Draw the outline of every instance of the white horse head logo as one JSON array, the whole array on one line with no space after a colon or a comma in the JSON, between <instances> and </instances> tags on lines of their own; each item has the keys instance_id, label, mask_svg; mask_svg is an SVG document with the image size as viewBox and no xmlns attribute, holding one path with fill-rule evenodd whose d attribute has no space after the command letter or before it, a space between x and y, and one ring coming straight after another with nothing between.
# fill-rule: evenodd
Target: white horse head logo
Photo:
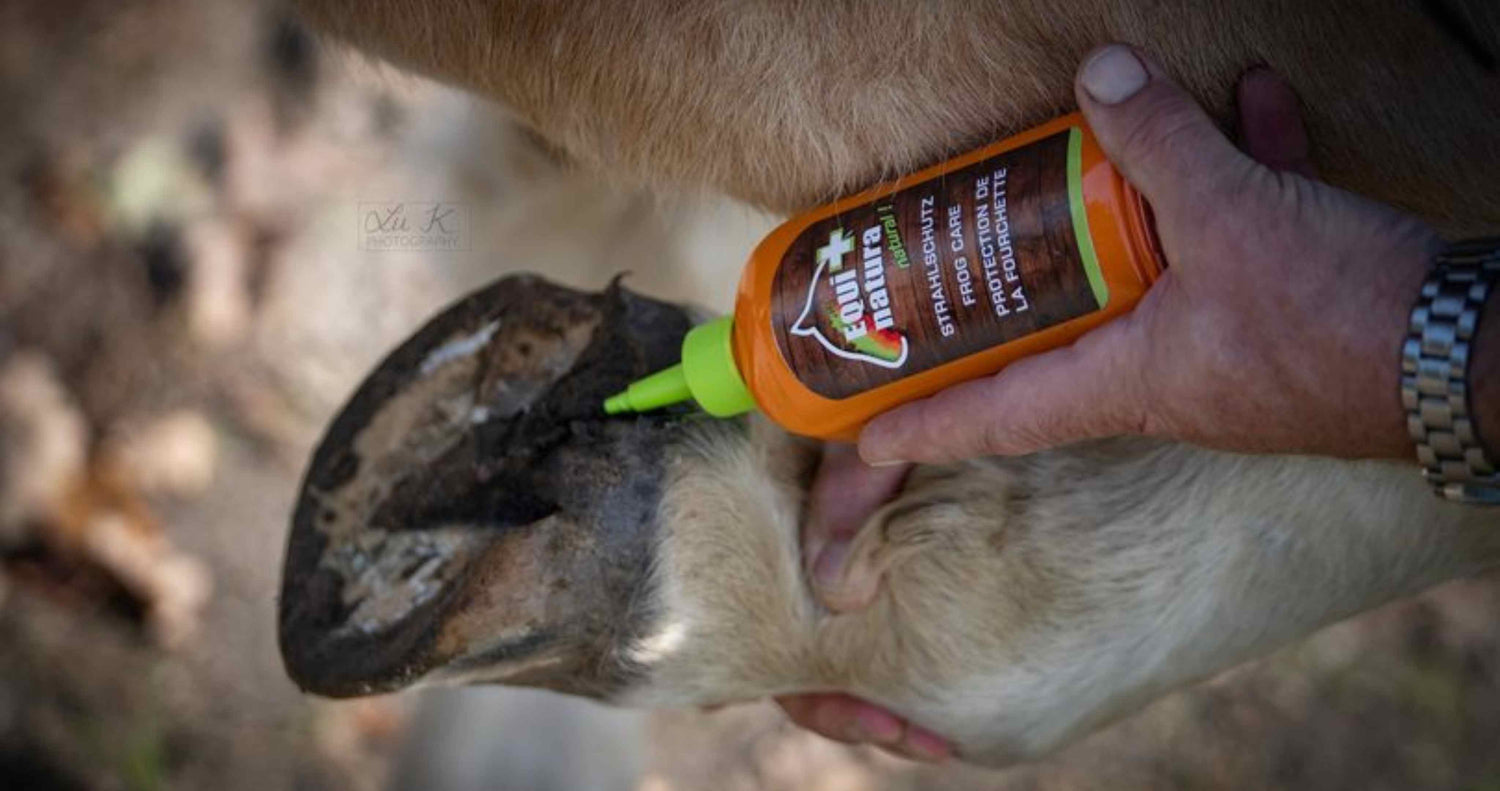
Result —
<instances>
[{"instance_id":1,"label":"white horse head logo","mask_svg":"<svg viewBox=\"0 0 1500 791\"><path fill-rule=\"evenodd\" d=\"M817 250L817 266L811 279L803 309L789 331L794 336L815 338L827 351L841 358L860 361L884 368L897 369L903 366L907 359L909 351L909 341L904 335L900 337L900 352L890 359L856 349L851 350L840 347L826 338L819 328L815 310L818 288L830 266L837 272L844 254L854 250L853 237L839 228L830 234L829 243ZM830 317L837 320L837 312L832 312Z\"/></svg>"}]
</instances>

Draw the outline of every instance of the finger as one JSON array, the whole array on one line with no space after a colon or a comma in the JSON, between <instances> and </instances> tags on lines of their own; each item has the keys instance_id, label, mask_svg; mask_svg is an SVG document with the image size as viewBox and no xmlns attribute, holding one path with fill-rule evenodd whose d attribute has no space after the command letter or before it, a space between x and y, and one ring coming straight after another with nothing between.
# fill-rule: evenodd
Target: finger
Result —
<instances>
[{"instance_id":1,"label":"finger","mask_svg":"<svg viewBox=\"0 0 1500 791\"><path fill-rule=\"evenodd\" d=\"M860 436L859 454L870 464L899 460L926 463L940 463L986 455L1019 455L1084 439L1135 433L1143 431L1145 410L1140 377L1141 344L1137 312L1091 331L1071 346L1015 362L993 377L954 386L927 399L908 403L870 421Z\"/></svg>"},{"instance_id":2,"label":"finger","mask_svg":"<svg viewBox=\"0 0 1500 791\"><path fill-rule=\"evenodd\" d=\"M1290 85L1273 70L1263 67L1258 67L1247 72L1238 83L1237 95L1242 143L1246 152L1255 160L1275 170L1292 172L1311 178L1317 178L1311 157L1309 140L1302 117L1299 101Z\"/></svg>"},{"instance_id":3,"label":"finger","mask_svg":"<svg viewBox=\"0 0 1500 791\"><path fill-rule=\"evenodd\" d=\"M883 749L908 759L930 763L939 763L953 756L953 747L941 737L929 731L908 723L901 740L895 746Z\"/></svg>"},{"instance_id":4,"label":"finger","mask_svg":"<svg viewBox=\"0 0 1500 791\"><path fill-rule=\"evenodd\" d=\"M931 732L909 723L882 708L843 693L813 693L780 697L775 699L795 724L830 739L849 744L873 744L893 754L913 760L928 762L940 762L952 756L953 748L945 739Z\"/></svg>"},{"instance_id":5,"label":"finger","mask_svg":"<svg viewBox=\"0 0 1500 791\"><path fill-rule=\"evenodd\" d=\"M838 693L811 693L776 698L776 702L785 710L792 721L800 726L833 740L851 744L869 743L893 747L900 743L906 731L905 723L890 712L849 695Z\"/></svg>"},{"instance_id":6,"label":"finger","mask_svg":"<svg viewBox=\"0 0 1500 791\"><path fill-rule=\"evenodd\" d=\"M1215 205L1214 192L1236 182L1253 162L1230 143L1196 102L1167 76L1156 63L1123 44L1112 44L1097 49L1086 58L1078 73L1075 90L1079 105L1108 157L1157 210L1158 216L1196 215L1206 205Z\"/></svg>"},{"instance_id":7,"label":"finger","mask_svg":"<svg viewBox=\"0 0 1500 791\"><path fill-rule=\"evenodd\" d=\"M813 714L819 696L815 694L801 694L778 696L773 699L784 711L792 722L805 729L816 731L816 721Z\"/></svg>"},{"instance_id":8,"label":"finger","mask_svg":"<svg viewBox=\"0 0 1500 791\"><path fill-rule=\"evenodd\" d=\"M872 514L899 492L910 465L895 465L873 467L862 462L853 446L839 443L827 443L811 489L808 516L802 531L803 557L815 589L821 590L843 579L843 568L848 559L851 540ZM835 610L857 609L867 604L877 590L871 589L870 595L858 601L820 597L825 605L836 605Z\"/></svg>"}]
</instances>

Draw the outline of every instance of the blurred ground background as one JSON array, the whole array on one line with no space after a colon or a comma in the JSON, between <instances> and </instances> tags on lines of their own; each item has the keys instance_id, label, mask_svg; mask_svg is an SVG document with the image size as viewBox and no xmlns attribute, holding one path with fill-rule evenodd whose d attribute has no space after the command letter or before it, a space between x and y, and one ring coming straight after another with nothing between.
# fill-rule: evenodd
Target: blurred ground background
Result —
<instances>
[{"instance_id":1,"label":"blurred ground background","mask_svg":"<svg viewBox=\"0 0 1500 791\"><path fill-rule=\"evenodd\" d=\"M575 286L597 288L622 269L644 293L727 309L741 259L774 220L712 196L650 196L570 168L506 118L503 110L317 42L274 6L225 0L67 0L0 4L0 563L0 789L826 789L1385 788L1500 789L1500 586L1492 579L1465 581L1332 628L1305 643L1181 694L1038 765L1004 772L920 767L795 731L766 703L708 712L627 713L540 692L487 689L438 690L338 704L301 697L283 676L275 644L274 599L286 524L302 464L328 417L381 355L448 301L508 271L531 270ZM361 202L452 201L468 212L462 252L374 252L360 249Z\"/></svg>"}]
</instances>

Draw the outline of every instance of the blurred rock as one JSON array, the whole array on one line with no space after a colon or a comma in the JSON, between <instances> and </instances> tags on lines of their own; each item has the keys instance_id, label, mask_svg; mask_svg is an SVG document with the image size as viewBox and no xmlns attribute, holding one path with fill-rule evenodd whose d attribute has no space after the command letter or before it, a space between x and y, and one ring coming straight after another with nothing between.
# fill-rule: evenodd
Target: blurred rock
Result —
<instances>
[{"instance_id":1,"label":"blurred rock","mask_svg":"<svg viewBox=\"0 0 1500 791\"><path fill-rule=\"evenodd\" d=\"M217 462L218 440L212 424L202 413L194 410L179 410L134 426L117 429L102 443L100 465L104 475L127 484L145 494L162 494L184 497L200 494L212 481Z\"/></svg>"},{"instance_id":2,"label":"blurred rock","mask_svg":"<svg viewBox=\"0 0 1500 791\"><path fill-rule=\"evenodd\" d=\"M22 542L27 522L46 518L57 512L70 487L85 473L87 430L85 420L57 378L47 358L33 351L22 351L10 355L0 365L0 549Z\"/></svg>"},{"instance_id":3,"label":"blurred rock","mask_svg":"<svg viewBox=\"0 0 1500 791\"><path fill-rule=\"evenodd\" d=\"M242 229L223 221L201 221L188 226L184 241L191 264L186 297L186 317L189 331L194 340L210 350L228 347L244 339L250 326L251 310L247 254L249 241Z\"/></svg>"},{"instance_id":4,"label":"blurred rock","mask_svg":"<svg viewBox=\"0 0 1500 791\"><path fill-rule=\"evenodd\" d=\"M153 636L162 647L170 650L182 648L198 631L199 619L212 588L210 573L201 562L176 550L153 525L145 522L138 515L116 510L97 509L90 514L81 532L81 545L88 558L106 569L146 605L148 626Z\"/></svg>"},{"instance_id":5,"label":"blurred rock","mask_svg":"<svg viewBox=\"0 0 1500 791\"><path fill-rule=\"evenodd\" d=\"M204 564L175 550L165 537L150 510L130 488L128 481L141 477L159 485L201 489L212 470L213 433L201 416L185 413L169 417L124 446L117 461L124 479L102 480L86 456L88 428L85 419L56 378L45 358L33 352L13 353L0 369L0 444L4 478L0 478L0 549L39 545L50 552L98 566L144 604L149 630L165 648L179 647L193 634L212 585Z\"/></svg>"}]
</instances>

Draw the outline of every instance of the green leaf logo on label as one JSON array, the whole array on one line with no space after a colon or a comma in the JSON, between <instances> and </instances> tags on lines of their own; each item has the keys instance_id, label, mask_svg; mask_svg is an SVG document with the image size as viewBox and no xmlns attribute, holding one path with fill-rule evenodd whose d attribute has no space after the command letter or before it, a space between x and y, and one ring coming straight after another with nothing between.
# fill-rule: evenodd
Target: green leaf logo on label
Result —
<instances>
[{"instance_id":1,"label":"green leaf logo on label","mask_svg":"<svg viewBox=\"0 0 1500 791\"><path fill-rule=\"evenodd\" d=\"M894 325L894 317L885 283L880 226L874 226L863 233L863 266L845 267L844 256L856 250L853 237L841 228L831 232L828 243L816 250L817 265L810 283L804 308L790 330L791 335L815 338L827 351L841 358L860 361L888 369L902 368L908 357L909 341Z\"/></svg>"}]
</instances>

